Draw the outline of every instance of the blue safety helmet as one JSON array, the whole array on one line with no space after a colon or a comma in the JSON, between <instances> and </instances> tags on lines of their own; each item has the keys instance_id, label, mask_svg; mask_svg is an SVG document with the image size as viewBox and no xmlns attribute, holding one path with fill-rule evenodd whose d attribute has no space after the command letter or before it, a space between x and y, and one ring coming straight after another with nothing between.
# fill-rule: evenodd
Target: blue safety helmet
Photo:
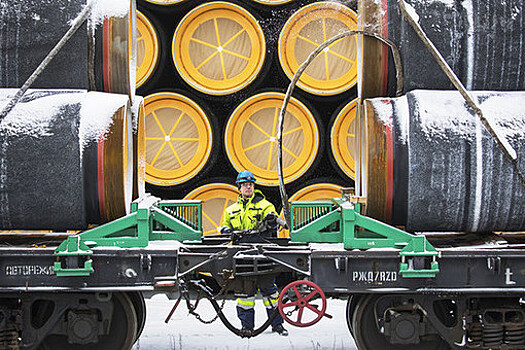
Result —
<instances>
[{"instance_id":1,"label":"blue safety helmet","mask_svg":"<svg viewBox=\"0 0 525 350\"><path fill-rule=\"evenodd\" d=\"M237 186L239 186L243 183L249 182L254 183L256 181L254 176L251 172L247 170L242 170L238 175L236 181Z\"/></svg>"}]
</instances>

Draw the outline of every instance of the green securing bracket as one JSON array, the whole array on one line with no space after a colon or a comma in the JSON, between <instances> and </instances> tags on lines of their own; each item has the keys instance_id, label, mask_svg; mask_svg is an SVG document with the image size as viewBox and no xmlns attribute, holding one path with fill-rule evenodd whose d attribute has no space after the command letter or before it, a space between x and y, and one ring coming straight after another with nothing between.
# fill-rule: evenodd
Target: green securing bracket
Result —
<instances>
[{"instance_id":1,"label":"green securing bracket","mask_svg":"<svg viewBox=\"0 0 525 350\"><path fill-rule=\"evenodd\" d=\"M361 208L360 203L354 202L341 198L335 198L330 201L291 202L292 215L290 237L292 242L313 243L343 243L345 249L395 248L400 250L401 263L399 272L402 277L411 278L434 278L439 271L437 259L438 252L427 240L424 236L418 236L404 231L379 221L360 214ZM423 263L424 268L417 269L413 266Z\"/></svg>"},{"instance_id":2,"label":"green securing bracket","mask_svg":"<svg viewBox=\"0 0 525 350\"><path fill-rule=\"evenodd\" d=\"M92 247L140 248L148 246L150 241L170 240L183 241L202 241L202 212L201 201L187 200L162 201L152 196L147 196L132 203L130 214L118 219L67 238L55 251L58 260L54 263L55 273L59 276L87 276L94 272L91 257L93 254ZM78 266L83 259L85 259L83 266ZM66 261L67 267L63 266Z\"/></svg>"},{"instance_id":3,"label":"green securing bracket","mask_svg":"<svg viewBox=\"0 0 525 350\"><path fill-rule=\"evenodd\" d=\"M434 278L439 272L439 266L437 259L438 254L435 248L428 242L424 236L414 236L407 246L401 250L400 254L401 258L400 269L399 273L402 277L411 278ZM431 259L429 269L414 269L414 257L428 257Z\"/></svg>"},{"instance_id":4,"label":"green securing bracket","mask_svg":"<svg viewBox=\"0 0 525 350\"><path fill-rule=\"evenodd\" d=\"M55 251L55 255L58 257L65 257L65 259L68 263L72 263L78 266L79 259L85 258L83 267L66 268L62 266L62 262L58 258L54 263L54 271L57 276L89 276L93 271L91 256L92 252L86 244L80 240L79 235L69 237L63 244L65 243L65 249L59 252Z\"/></svg>"}]
</instances>

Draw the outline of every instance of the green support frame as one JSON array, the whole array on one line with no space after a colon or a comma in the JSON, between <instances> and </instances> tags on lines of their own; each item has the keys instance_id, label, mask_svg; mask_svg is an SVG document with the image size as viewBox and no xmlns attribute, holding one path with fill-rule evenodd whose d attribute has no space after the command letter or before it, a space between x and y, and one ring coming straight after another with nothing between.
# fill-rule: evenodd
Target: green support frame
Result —
<instances>
[{"instance_id":1,"label":"green support frame","mask_svg":"<svg viewBox=\"0 0 525 350\"><path fill-rule=\"evenodd\" d=\"M133 201L130 214L108 223L67 238L55 251L58 260L54 263L54 269L57 276L88 276L93 272L91 256L93 247L118 247L122 248L145 247L152 241L168 240L183 241L202 241L202 214L201 201L161 201L157 198L149 196L134 203ZM62 257L76 265L80 265L79 260L84 260L83 266L63 267Z\"/></svg>"},{"instance_id":2,"label":"green support frame","mask_svg":"<svg viewBox=\"0 0 525 350\"><path fill-rule=\"evenodd\" d=\"M438 252L427 240L424 236L414 235L360 214L361 205L342 198L335 198L331 201L291 202L292 218L290 236L292 242L311 243L343 243L345 249L395 248L400 250L400 276L410 278L431 278L436 276L439 271L439 266L437 260ZM413 269L413 258L429 258L429 269Z\"/></svg>"}]
</instances>

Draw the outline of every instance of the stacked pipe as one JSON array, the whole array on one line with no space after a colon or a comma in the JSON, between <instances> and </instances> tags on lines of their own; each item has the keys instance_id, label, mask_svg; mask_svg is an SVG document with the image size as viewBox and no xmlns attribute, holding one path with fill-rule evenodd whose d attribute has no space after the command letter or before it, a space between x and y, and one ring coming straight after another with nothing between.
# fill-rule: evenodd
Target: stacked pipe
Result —
<instances>
[{"instance_id":1,"label":"stacked pipe","mask_svg":"<svg viewBox=\"0 0 525 350\"><path fill-rule=\"evenodd\" d=\"M408 3L414 11L419 14L417 20L427 35L468 90L498 90L509 91L525 89L525 68L523 64L525 53L522 34L525 26L523 19L524 3L519 0L491 1L468 1L459 2L443 1L412 1ZM375 25L399 47L402 58L404 75L404 92L416 89L444 89L449 90L455 88L415 32L403 18L398 2L390 0L383 3L381 8L377 8L383 15ZM364 0L363 7L375 6L372 0Z\"/></svg>"},{"instance_id":2,"label":"stacked pipe","mask_svg":"<svg viewBox=\"0 0 525 350\"><path fill-rule=\"evenodd\" d=\"M457 91L436 91L455 89L430 51L403 16L397 0L379 3L373 0L360 1L360 28L388 36L400 50L404 77L403 88L405 96L397 98L372 98L380 96L390 96L396 83L391 58L384 46L370 39L364 39L363 52L363 77L359 95L364 101L363 112L356 121L359 141L357 186L361 194L368 197L367 214L387 222L403 226L412 231L469 231L524 230L525 223L522 219L524 204L521 199L524 187L519 175L525 171L523 163L524 93L525 85L523 62L525 58L522 38L524 5L522 1L407 1L409 12L438 50L480 108L483 114L493 125L497 134L514 148L517 154L517 165L513 165L498 146L495 138L481 123L480 118ZM427 91L415 89L435 89Z\"/></svg>"},{"instance_id":3,"label":"stacked pipe","mask_svg":"<svg viewBox=\"0 0 525 350\"><path fill-rule=\"evenodd\" d=\"M18 0L0 2L0 106L2 110L12 101L18 90L75 23L81 23L79 28L58 52L11 111L0 122L1 214L0 229L59 230L85 229L89 224L100 224L120 217L129 212L131 200L144 192L144 118L143 99L135 95L136 42L135 37L135 0L110 1L106 0L60 0L46 1ZM92 6L86 18L82 18L85 6Z\"/></svg>"},{"instance_id":4,"label":"stacked pipe","mask_svg":"<svg viewBox=\"0 0 525 350\"><path fill-rule=\"evenodd\" d=\"M138 92L145 97L146 115L146 178L148 191L165 198L211 199L212 195L221 196L223 206L236 199L237 193L231 186L238 172L246 168L254 173L258 185L273 203L280 204L277 169L277 119L286 89L298 67L317 46L334 35L355 28L357 19L355 1L293 1L289 0L211 1L178 1L140 0L138 4ZM346 38L334 44L319 57L301 78L288 107L284 125L283 146L284 181L290 195L307 186L325 182L352 187L354 174L350 147L353 136L352 123L355 112L357 57L355 38ZM210 228L220 225L220 214L209 214Z\"/></svg>"}]
</instances>

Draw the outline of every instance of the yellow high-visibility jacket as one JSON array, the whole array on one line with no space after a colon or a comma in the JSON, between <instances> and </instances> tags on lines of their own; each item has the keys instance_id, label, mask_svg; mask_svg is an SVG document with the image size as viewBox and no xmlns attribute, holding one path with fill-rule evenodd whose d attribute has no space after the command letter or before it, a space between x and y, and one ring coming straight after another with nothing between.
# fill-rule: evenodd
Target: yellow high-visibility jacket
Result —
<instances>
[{"instance_id":1,"label":"yellow high-visibility jacket","mask_svg":"<svg viewBox=\"0 0 525 350\"><path fill-rule=\"evenodd\" d=\"M237 202L231 205L225 209L222 226L227 226L235 230L254 229L261 220L264 219L267 214L271 212L277 214L274 205L268 201L260 190L254 190L254 194L249 198L243 199L242 195L239 195Z\"/></svg>"}]
</instances>

